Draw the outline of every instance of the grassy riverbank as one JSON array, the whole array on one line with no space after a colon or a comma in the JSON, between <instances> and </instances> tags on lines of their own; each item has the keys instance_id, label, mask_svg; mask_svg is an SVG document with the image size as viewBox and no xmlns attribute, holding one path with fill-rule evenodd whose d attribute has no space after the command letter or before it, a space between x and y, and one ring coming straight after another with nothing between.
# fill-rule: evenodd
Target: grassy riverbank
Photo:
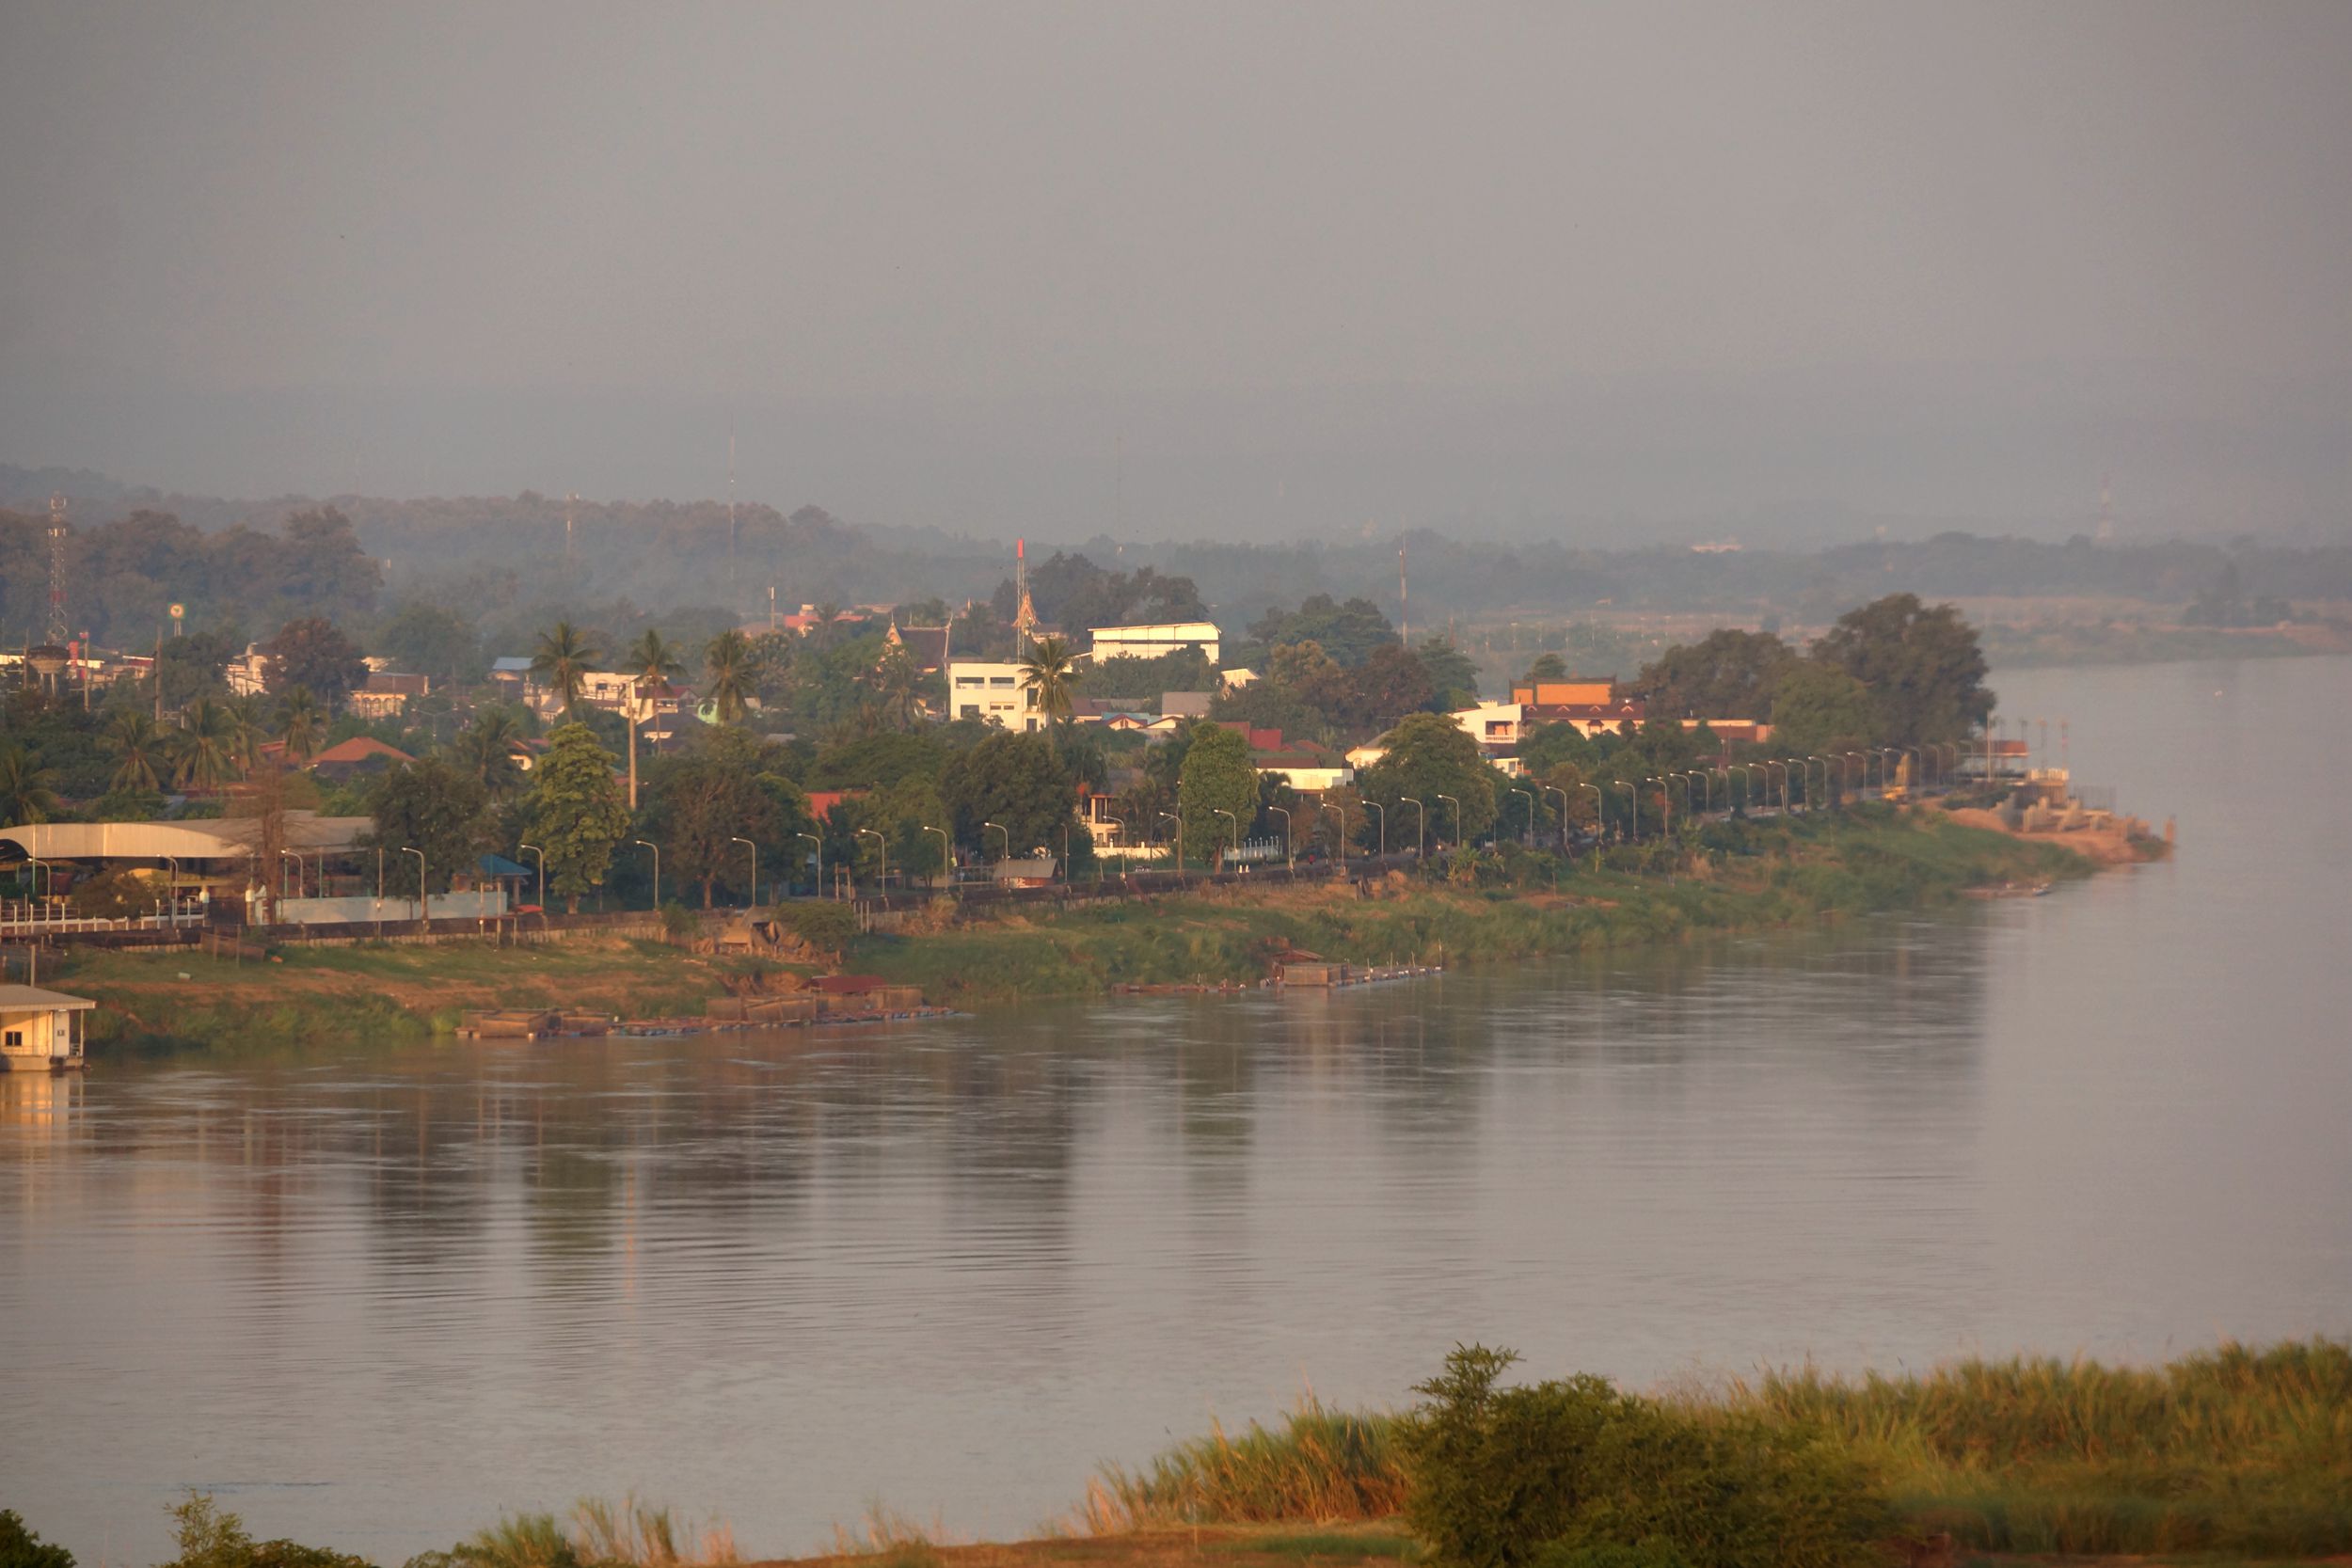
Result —
<instances>
[{"instance_id":1,"label":"grassy riverbank","mask_svg":"<svg viewBox=\"0 0 2352 1568\"><path fill-rule=\"evenodd\" d=\"M780 966L698 955L659 941L590 937L513 949L472 943L282 947L271 959L241 961L183 952L78 952L42 980L101 1002L90 1027L93 1049L102 1053L205 1050L251 1053L292 1053L322 1040L368 1045L412 1043L451 1032L467 1008L540 1006L642 1017L697 1015L749 971Z\"/></svg>"},{"instance_id":2,"label":"grassy riverbank","mask_svg":"<svg viewBox=\"0 0 2352 1568\"><path fill-rule=\"evenodd\" d=\"M1391 878L1362 893L1352 884L1261 887L1231 883L1183 895L1013 913L915 934L860 938L849 954L851 966L920 986L932 1000L958 1006L1099 994L1117 984L1256 983L1286 950L1358 964L1417 960L1476 964L1799 926L1828 917L1940 905L1985 884L2035 882L2088 875L2090 863L2064 848L1952 823L1938 815L1907 816L1876 809L1812 821L1708 831L1722 848L1692 856L1672 871L1632 868L1646 857L1625 852L1603 870L1531 856L1511 879L1467 885Z\"/></svg>"},{"instance_id":3,"label":"grassy riverbank","mask_svg":"<svg viewBox=\"0 0 2352 1568\"><path fill-rule=\"evenodd\" d=\"M967 1006L1104 994L1118 984L1255 984L1285 952L1367 964L1408 960L1473 964L1807 925L1820 919L1950 902L1973 886L2086 876L2091 863L2065 848L1957 824L1938 814L1906 815L1873 808L1779 824L1710 826L1698 851L1619 850L1602 869L1545 855L1483 859L1478 875L1453 881L1391 875L1372 884L1208 885L1196 893L963 915L949 911L916 932L852 938L844 966L919 986L932 1002ZM267 960L240 962L187 953L78 952L43 978L101 1003L90 1036L97 1051L294 1052L316 1040L396 1045L448 1034L465 1008L548 1006L636 1017L691 1016L767 963L698 955L662 942L595 936L511 949L467 943L285 947Z\"/></svg>"}]
</instances>

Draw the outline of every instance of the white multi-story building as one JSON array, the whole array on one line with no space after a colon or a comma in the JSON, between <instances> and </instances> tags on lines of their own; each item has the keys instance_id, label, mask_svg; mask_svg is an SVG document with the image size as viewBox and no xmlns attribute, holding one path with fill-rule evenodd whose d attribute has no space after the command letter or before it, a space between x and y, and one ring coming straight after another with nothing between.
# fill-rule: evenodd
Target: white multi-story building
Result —
<instances>
[{"instance_id":1,"label":"white multi-story building","mask_svg":"<svg viewBox=\"0 0 2352 1568\"><path fill-rule=\"evenodd\" d=\"M1219 628L1212 622L1091 627L1092 657L1098 661L1118 657L1157 658L1171 653L1190 649L1200 651L1213 665L1218 660L1221 647Z\"/></svg>"},{"instance_id":2,"label":"white multi-story building","mask_svg":"<svg viewBox=\"0 0 2352 1568\"><path fill-rule=\"evenodd\" d=\"M1021 666L1011 663L954 660L947 665L949 718L958 720L976 719L1013 731L1033 732L1046 728L1046 721L1037 705L1036 694L1021 686Z\"/></svg>"}]
</instances>

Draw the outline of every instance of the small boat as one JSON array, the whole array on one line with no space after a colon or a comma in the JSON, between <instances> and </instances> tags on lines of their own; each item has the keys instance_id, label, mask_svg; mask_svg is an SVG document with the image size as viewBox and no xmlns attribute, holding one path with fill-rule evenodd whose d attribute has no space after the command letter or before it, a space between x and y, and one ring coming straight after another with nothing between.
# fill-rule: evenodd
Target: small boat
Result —
<instances>
[{"instance_id":1,"label":"small boat","mask_svg":"<svg viewBox=\"0 0 2352 1568\"><path fill-rule=\"evenodd\" d=\"M82 1015L97 1006L93 1001L30 986L0 984L0 1070L47 1072L80 1069L87 1066Z\"/></svg>"}]
</instances>

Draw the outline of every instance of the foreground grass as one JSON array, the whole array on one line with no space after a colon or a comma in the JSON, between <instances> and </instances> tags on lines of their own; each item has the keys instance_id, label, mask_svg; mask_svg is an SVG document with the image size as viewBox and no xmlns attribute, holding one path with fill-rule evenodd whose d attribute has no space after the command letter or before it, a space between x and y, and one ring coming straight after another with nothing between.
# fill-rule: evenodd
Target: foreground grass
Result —
<instances>
[{"instance_id":1,"label":"foreground grass","mask_svg":"<svg viewBox=\"0 0 2352 1568\"><path fill-rule=\"evenodd\" d=\"M1727 847L1670 877L1578 865L1555 882L1542 876L1517 886L1458 888L1428 881L1379 886L1377 896L1361 897L1352 886L1209 887L1195 894L985 916L940 932L860 938L849 955L852 966L921 987L933 1001L970 1004L1101 994L1116 984L1256 983L1279 955L1292 948L1351 963L1507 960L1791 927L1836 915L1927 907L1957 899L1969 886L2087 876L2091 866L2074 852L1929 816L1876 811L1722 833Z\"/></svg>"},{"instance_id":2,"label":"foreground grass","mask_svg":"<svg viewBox=\"0 0 2352 1568\"><path fill-rule=\"evenodd\" d=\"M1822 1433L1863 1462L1909 1531L1922 1537L1948 1530L1960 1546L1994 1553L2164 1556L2225 1554L2250 1559L2303 1558L2352 1553L2352 1346L2316 1339L2256 1351L2232 1346L2149 1369L2050 1360L1960 1361L1921 1376L1841 1379L1806 1370L1670 1394L1663 1402L1696 1418L1746 1418ZM1278 1425L1182 1444L1142 1470L1106 1469L1091 1492L1085 1514L1101 1528L1282 1519L1328 1523L1393 1517L1410 1483L1392 1414L1342 1414L1310 1403Z\"/></svg>"}]
</instances>

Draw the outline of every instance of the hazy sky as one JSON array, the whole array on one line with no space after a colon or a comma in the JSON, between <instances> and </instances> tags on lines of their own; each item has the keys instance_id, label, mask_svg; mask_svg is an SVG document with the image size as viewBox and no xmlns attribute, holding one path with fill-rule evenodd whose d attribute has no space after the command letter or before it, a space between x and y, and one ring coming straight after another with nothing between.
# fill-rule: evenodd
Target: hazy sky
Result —
<instances>
[{"instance_id":1,"label":"hazy sky","mask_svg":"<svg viewBox=\"0 0 2352 1568\"><path fill-rule=\"evenodd\" d=\"M722 493L732 421L744 496L955 530L1241 535L1420 525L1666 534L1885 519L2084 520L2111 467L2120 515L2144 528L2341 523L2352 497L2352 5L1684 6L1041 6L119 5L8 0L0 28L0 461L87 465L134 482L209 491Z\"/></svg>"}]
</instances>

